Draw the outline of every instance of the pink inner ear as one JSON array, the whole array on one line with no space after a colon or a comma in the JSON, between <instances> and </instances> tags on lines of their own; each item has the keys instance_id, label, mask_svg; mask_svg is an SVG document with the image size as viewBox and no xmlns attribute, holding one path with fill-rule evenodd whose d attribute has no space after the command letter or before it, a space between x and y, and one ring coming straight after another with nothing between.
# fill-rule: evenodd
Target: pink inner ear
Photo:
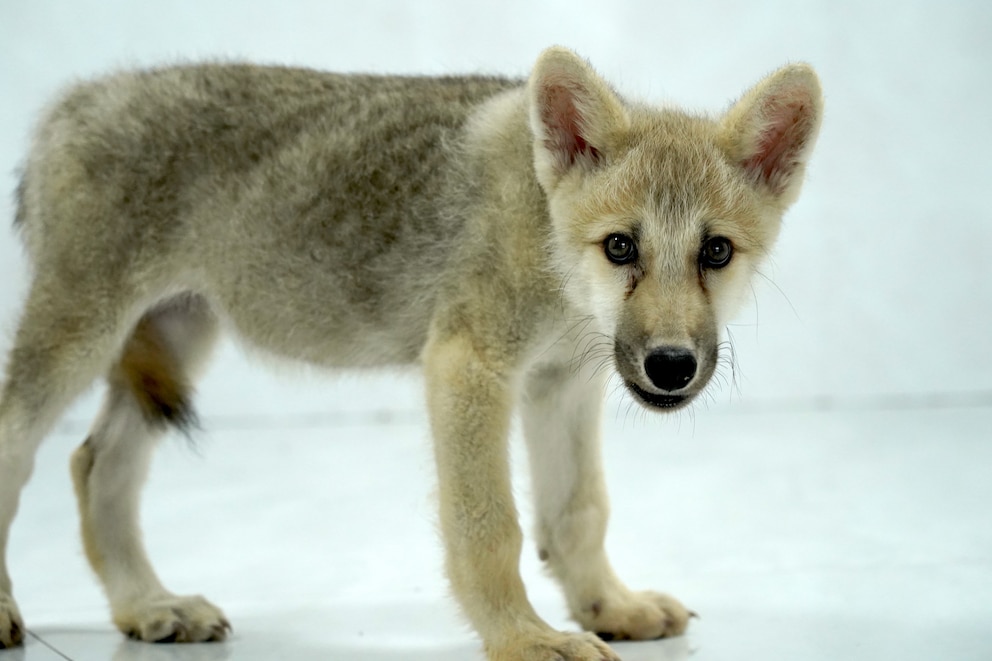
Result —
<instances>
[{"instance_id":1,"label":"pink inner ear","mask_svg":"<svg viewBox=\"0 0 992 661\"><path fill-rule=\"evenodd\" d=\"M767 123L759 135L754 154L743 162L744 168L775 189L780 189L785 180L792 174L798 162L798 158L805 146L808 135L809 108L805 101L797 100L768 108L766 117Z\"/></svg>"},{"instance_id":2,"label":"pink inner ear","mask_svg":"<svg viewBox=\"0 0 992 661\"><path fill-rule=\"evenodd\" d=\"M542 118L548 134L545 144L547 148L558 156L564 166L570 166L576 162L577 158L584 154L589 156L596 162L600 156L599 151L589 143L582 134L582 118L576 105L573 92L562 85L550 85L545 88Z\"/></svg>"}]
</instances>

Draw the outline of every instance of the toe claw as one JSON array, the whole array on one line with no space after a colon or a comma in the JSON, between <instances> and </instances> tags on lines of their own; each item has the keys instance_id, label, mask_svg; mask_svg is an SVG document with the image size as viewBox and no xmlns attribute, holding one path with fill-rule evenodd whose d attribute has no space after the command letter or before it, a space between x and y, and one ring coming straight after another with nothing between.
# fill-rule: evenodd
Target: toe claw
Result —
<instances>
[{"instance_id":1,"label":"toe claw","mask_svg":"<svg viewBox=\"0 0 992 661\"><path fill-rule=\"evenodd\" d=\"M228 625L217 624L211 627L210 635L206 640L210 642L219 642L225 640L227 636L227 632L231 627Z\"/></svg>"}]
</instances>

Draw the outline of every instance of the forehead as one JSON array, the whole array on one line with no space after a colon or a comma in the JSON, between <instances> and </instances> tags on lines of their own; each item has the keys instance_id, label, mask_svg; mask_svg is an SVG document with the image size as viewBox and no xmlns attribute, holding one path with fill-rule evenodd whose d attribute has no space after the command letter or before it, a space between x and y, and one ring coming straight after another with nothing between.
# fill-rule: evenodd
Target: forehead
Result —
<instances>
[{"instance_id":1,"label":"forehead","mask_svg":"<svg viewBox=\"0 0 992 661\"><path fill-rule=\"evenodd\" d=\"M634 113L632 126L619 157L600 173L588 199L590 215L620 229L640 233L644 240L697 241L705 234L729 235L742 248L751 247L758 249L764 241L760 233L760 209L755 193L715 144L718 128L712 120L672 111L641 110Z\"/></svg>"}]
</instances>

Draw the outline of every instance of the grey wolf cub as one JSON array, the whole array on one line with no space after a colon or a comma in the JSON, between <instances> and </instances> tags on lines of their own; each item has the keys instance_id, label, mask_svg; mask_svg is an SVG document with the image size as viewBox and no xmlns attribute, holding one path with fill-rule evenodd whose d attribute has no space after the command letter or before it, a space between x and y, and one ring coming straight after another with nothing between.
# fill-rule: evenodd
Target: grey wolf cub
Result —
<instances>
[{"instance_id":1,"label":"grey wolf cub","mask_svg":"<svg viewBox=\"0 0 992 661\"><path fill-rule=\"evenodd\" d=\"M203 65L124 73L71 88L44 116L25 164L16 220L35 270L8 362L0 403L0 547L4 552L21 489L31 473L36 448L59 414L81 390L102 374L109 384L102 410L71 462L86 555L106 590L116 626L127 635L146 641L192 642L224 639L230 627L221 610L200 596L176 596L164 588L145 555L138 524L139 494L155 444L169 423L180 426L191 420L190 388L221 328L273 354L328 367L422 364L438 472L441 521L450 586L492 660L581 661L618 658L598 636L554 631L532 610L518 571L522 537L510 488L506 441L513 409L521 414L533 474L539 555L562 586L572 615L582 628L606 638L650 639L682 633L691 613L671 596L630 590L617 576L603 551L608 509L597 444L605 371L589 356L604 348L633 398L654 411L684 407L706 386L717 363L718 335L778 233L782 214L797 197L821 119L821 91L811 67L793 64L769 75L717 119L626 101L568 49L542 52L527 81L481 77L379 77L240 65ZM23 628L5 563L0 564L0 648L20 644Z\"/></svg>"}]
</instances>

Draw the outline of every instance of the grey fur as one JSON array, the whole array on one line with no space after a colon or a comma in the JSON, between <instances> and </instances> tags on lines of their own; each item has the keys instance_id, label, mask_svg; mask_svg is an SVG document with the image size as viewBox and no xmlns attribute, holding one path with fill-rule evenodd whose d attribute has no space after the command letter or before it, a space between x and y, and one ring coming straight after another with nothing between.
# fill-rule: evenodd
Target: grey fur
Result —
<instances>
[{"instance_id":1,"label":"grey fur","mask_svg":"<svg viewBox=\"0 0 992 661\"><path fill-rule=\"evenodd\" d=\"M15 229L22 224L23 225L25 212L23 199L25 182L22 174L18 173L18 184L15 193L15 215L13 221Z\"/></svg>"},{"instance_id":2,"label":"grey fur","mask_svg":"<svg viewBox=\"0 0 992 661\"><path fill-rule=\"evenodd\" d=\"M93 279L123 287L136 275L128 265L142 259L142 270L168 269L171 282L160 281L162 291L205 283L247 338L261 346L295 346L298 358L332 365L406 363L415 359L424 343L435 288L423 276L436 277L457 244L465 214L438 206L457 183L461 129L473 109L492 95L521 87L521 82L479 77L425 78L349 76L245 65L215 65L126 73L75 88L49 113L25 178L25 196L34 204L27 238L59 236L60 244L40 246L45 261L77 275L95 271ZM100 201L93 211L45 207L69 203L50 186L72 176L76 189ZM288 307L282 293L288 287L300 293L296 308ZM387 328L403 335L383 344L375 339ZM301 340L270 337L292 332L308 334ZM171 270L165 263L179 258L183 266Z\"/></svg>"}]
</instances>

